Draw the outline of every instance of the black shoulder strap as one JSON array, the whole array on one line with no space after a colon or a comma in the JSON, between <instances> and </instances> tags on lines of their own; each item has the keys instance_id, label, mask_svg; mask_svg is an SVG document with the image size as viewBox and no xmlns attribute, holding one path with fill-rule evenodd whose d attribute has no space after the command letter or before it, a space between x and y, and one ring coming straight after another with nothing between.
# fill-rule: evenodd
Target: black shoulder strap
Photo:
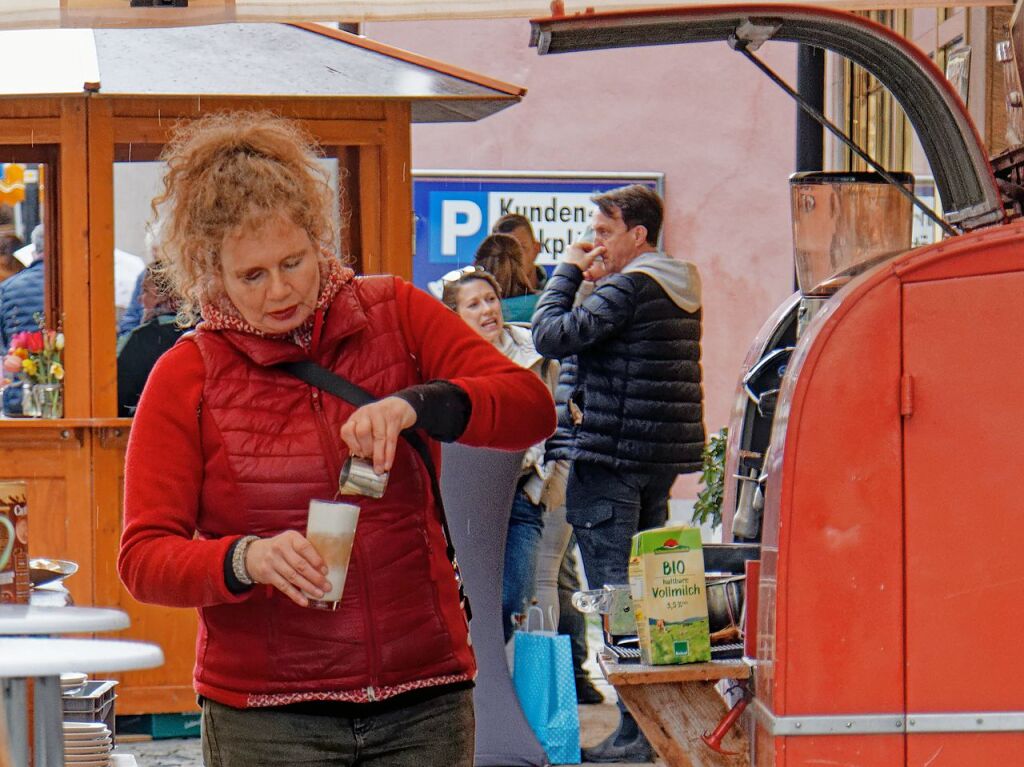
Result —
<instances>
[{"instance_id":1,"label":"black shoulder strap","mask_svg":"<svg viewBox=\"0 0 1024 767\"><path fill-rule=\"evenodd\" d=\"M322 391L330 393L358 407L378 401L373 395L345 378L311 361L304 360L280 363L277 367ZM430 479L431 489L439 512L446 543L446 554L452 565L459 591L460 601L468 621L472 616L471 608L465 590L445 512L439 482L438 473L428 447L420 435L412 429L407 429L400 434L420 457L426 468Z\"/></svg>"}]
</instances>

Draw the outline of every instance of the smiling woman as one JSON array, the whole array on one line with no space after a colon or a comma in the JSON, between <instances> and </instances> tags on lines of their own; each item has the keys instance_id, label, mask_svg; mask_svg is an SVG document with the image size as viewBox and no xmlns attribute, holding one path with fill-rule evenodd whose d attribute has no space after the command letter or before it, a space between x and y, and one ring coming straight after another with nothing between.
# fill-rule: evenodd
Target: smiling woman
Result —
<instances>
[{"instance_id":1,"label":"smiling woman","mask_svg":"<svg viewBox=\"0 0 1024 767\"><path fill-rule=\"evenodd\" d=\"M237 113L205 118L182 130L165 153L164 191L153 204L161 220L161 260L158 268L182 297L178 315L202 321L157 361L135 414L126 458L124 520L119 572L129 591L140 601L199 608L201 653L195 667L195 686L203 701L203 748L207 765L310 764L469 765L473 759L472 683L476 668L456 577L424 460L400 435L404 429L421 429L438 464L438 440L512 450L524 449L554 430L551 395L534 375L512 363L433 298L394 276L356 277L338 255L329 181L318 165L316 147L293 123L263 114ZM336 496L340 467L350 455L365 457L392 476L382 499L363 498L342 596L335 611L306 609L330 589L325 559L305 534L310 502ZM376 401L358 408L293 377L281 365L308 362L369 392ZM321 727L322 716L367 722L373 738L354 741L351 726Z\"/></svg>"}]
</instances>

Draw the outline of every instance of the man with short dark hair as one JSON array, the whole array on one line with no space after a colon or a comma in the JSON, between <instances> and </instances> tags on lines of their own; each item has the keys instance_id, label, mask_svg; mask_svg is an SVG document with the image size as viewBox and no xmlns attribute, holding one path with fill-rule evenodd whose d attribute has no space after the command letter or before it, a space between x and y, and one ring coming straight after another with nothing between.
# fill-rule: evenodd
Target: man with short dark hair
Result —
<instances>
[{"instance_id":1,"label":"man with short dark hair","mask_svg":"<svg viewBox=\"0 0 1024 767\"><path fill-rule=\"evenodd\" d=\"M530 279L531 287L535 290L543 289L547 280L547 274L543 267L535 263L542 248L535 236L531 222L525 216L515 213L511 213L503 216L496 221L492 228L492 233L509 234L519 243L522 253L524 269Z\"/></svg>"},{"instance_id":2,"label":"man with short dark hair","mask_svg":"<svg viewBox=\"0 0 1024 767\"><path fill-rule=\"evenodd\" d=\"M593 242L575 242L551 277L533 316L533 336L538 352L563 362L557 390L558 428L548 442L547 458L571 460L566 492L567 520L573 525L590 588L628 583L628 555L633 534L666 523L669 493L677 474L699 471L705 439L700 359L701 315L701 282L695 265L669 257L657 249L664 211L660 197L643 185L631 185L594 197ZM636 762L653 760L653 751L631 716L623 707L619 728L598 746L583 751L584 762ZM577 293L585 279L595 281L594 291L577 303Z\"/></svg>"}]
</instances>

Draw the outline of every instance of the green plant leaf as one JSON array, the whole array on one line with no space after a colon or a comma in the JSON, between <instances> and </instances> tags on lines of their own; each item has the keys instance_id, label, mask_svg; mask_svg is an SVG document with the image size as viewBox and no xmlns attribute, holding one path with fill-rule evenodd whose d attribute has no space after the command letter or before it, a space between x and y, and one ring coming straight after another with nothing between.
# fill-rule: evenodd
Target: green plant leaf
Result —
<instances>
[{"instance_id":1,"label":"green plant leaf","mask_svg":"<svg viewBox=\"0 0 1024 767\"><path fill-rule=\"evenodd\" d=\"M719 432L710 436L702 454L702 471L700 480L703 487L698 493L691 521L697 525L703 525L710 521L713 530L721 525L721 509L724 492L725 457L728 429L723 427Z\"/></svg>"}]
</instances>

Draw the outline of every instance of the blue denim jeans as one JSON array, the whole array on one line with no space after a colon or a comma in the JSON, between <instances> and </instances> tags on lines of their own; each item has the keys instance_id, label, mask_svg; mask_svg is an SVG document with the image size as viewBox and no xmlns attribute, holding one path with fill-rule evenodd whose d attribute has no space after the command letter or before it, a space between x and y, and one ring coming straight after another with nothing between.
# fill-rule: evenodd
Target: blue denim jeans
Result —
<instances>
[{"instance_id":1,"label":"blue denim jeans","mask_svg":"<svg viewBox=\"0 0 1024 767\"><path fill-rule=\"evenodd\" d=\"M595 463L574 461L569 473L566 490L567 521L573 526L589 588L598 589L607 584L628 584L628 562L632 536L639 531L662 526L668 517L668 498L676 473L647 474L616 471Z\"/></svg>"},{"instance_id":2,"label":"blue denim jeans","mask_svg":"<svg viewBox=\"0 0 1024 767\"><path fill-rule=\"evenodd\" d=\"M534 595L537 558L537 554L543 530L543 506L533 504L520 487L514 497L510 516L505 550L502 601L502 623L506 643L512 636Z\"/></svg>"}]
</instances>

